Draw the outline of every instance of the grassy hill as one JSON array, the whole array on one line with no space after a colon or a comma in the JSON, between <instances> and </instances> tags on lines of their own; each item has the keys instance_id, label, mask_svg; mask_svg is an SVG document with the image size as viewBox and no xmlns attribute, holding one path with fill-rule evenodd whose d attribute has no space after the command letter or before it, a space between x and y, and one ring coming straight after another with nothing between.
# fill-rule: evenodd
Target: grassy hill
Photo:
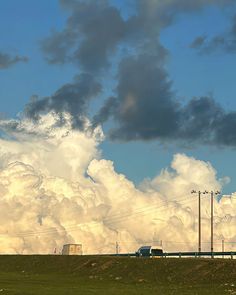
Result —
<instances>
[{"instance_id":1,"label":"grassy hill","mask_svg":"<svg viewBox=\"0 0 236 295\"><path fill-rule=\"evenodd\" d=\"M39 256L7 255L5 256L0 256L0 294L16 294L20 295L37 294L51 295L78 294L158 294L164 295L175 294L202 294L200 295L209 294L219 295L226 294L236 294L236 260L224 259L200 259L196 258L190 259L184 258L178 259L170 258L154 259L115 257L81 256Z\"/></svg>"}]
</instances>

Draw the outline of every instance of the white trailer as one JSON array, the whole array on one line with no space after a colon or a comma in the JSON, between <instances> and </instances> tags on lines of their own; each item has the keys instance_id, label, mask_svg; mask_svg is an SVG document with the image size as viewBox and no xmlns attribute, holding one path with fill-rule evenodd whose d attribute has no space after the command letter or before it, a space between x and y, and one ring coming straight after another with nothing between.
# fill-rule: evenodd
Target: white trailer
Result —
<instances>
[{"instance_id":1,"label":"white trailer","mask_svg":"<svg viewBox=\"0 0 236 295\"><path fill-rule=\"evenodd\" d=\"M82 244L65 244L63 247L62 251L62 255L80 255L84 254L82 252Z\"/></svg>"}]
</instances>

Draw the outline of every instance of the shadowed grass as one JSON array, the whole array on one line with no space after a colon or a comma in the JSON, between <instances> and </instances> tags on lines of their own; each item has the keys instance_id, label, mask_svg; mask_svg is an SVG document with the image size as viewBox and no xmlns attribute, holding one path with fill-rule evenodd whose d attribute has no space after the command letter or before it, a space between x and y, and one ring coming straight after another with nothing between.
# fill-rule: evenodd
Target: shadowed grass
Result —
<instances>
[{"instance_id":1,"label":"shadowed grass","mask_svg":"<svg viewBox=\"0 0 236 295\"><path fill-rule=\"evenodd\" d=\"M143 259L119 257L77 256L39 256L8 255L0 257L0 294L24 295L37 294L51 295L52 294L62 295L67 294L115 294L154 294L158 295L181 294L195 294L208 295L236 294L236 261L227 259L175 259L171 258L165 259Z\"/></svg>"}]
</instances>

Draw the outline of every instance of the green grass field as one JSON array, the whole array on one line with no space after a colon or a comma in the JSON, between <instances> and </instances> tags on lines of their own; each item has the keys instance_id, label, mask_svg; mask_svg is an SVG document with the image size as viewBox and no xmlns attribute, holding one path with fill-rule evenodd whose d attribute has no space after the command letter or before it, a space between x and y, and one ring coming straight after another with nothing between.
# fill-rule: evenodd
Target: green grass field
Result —
<instances>
[{"instance_id":1,"label":"green grass field","mask_svg":"<svg viewBox=\"0 0 236 295\"><path fill-rule=\"evenodd\" d=\"M196 258L190 259L183 258L179 259L167 258L158 259L124 258L112 257L80 256L24 256L20 255L16 256L0 256L0 294L13 294L22 295L39 294L44 295L85 294L156 294L154 295L185 294L212 294L216 295L229 294L236 294L236 261L228 259L200 259Z\"/></svg>"}]
</instances>

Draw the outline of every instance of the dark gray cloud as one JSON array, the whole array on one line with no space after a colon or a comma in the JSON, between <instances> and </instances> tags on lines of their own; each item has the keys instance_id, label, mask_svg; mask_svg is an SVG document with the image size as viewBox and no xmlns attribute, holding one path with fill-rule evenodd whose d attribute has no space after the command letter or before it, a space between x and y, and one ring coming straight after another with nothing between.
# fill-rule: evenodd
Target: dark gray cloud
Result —
<instances>
[{"instance_id":1,"label":"dark gray cloud","mask_svg":"<svg viewBox=\"0 0 236 295\"><path fill-rule=\"evenodd\" d=\"M25 108L24 115L34 120L38 120L40 117L40 115L53 111L61 115L61 122L58 123L63 124L63 113L66 112L72 115L74 127L75 128L83 129L84 125L84 118L87 114L88 105L91 99L95 97L100 93L102 86L89 74L84 74L77 75L73 83L69 83L64 85L59 89L51 96L39 99L40 98L35 97L27 104Z\"/></svg>"},{"instance_id":2,"label":"dark gray cloud","mask_svg":"<svg viewBox=\"0 0 236 295\"><path fill-rule=\"evenodd\" d=\"M109 118L113 117L114 113L115 113L116 109L119 105L119 103L116 97L109 97L104 104L98 113L94 116L93 121L92 123L94 127L95 127L100 124L102 124L109 120Z\"/></svg>"},{"instance_id":3,"label":"dark gray cloud","mask_svg":"<svg viewBox=\"0 0 236 295\"><path fill-rule=\"evenodd\" d=\"M160 64L154 62L153 56L143 55L135 58L132 57L124 59L120 64L118 77L119 81L117 92L118 96L115 98L110 98L102 109L100 113L97 117L103 119L110 115L119 123L119 127L111 132L111 137L127 140L144 139L152 139L156 138L156 133L163 137L171 135L175 128L178 114L178 104L172 100L171 84L165 71ZM168 116L169 120L165 120Z\"/></svg>"},{"instance_id":4,"label":"dark gray cloud","mask_svg":"<svg viewBox=\"0 0 236 295\"><path fill-rule=\"evenodd\" d=\"M215 102L215 101L212 97L204 96L206 97L195 98L191 99L186 105L181 107L180 112L178 128L176 134L179 139L185 139L189 141L198 141L202 143L215 143L217 142L222 144L224 142L219 142L217 138L218 131L218 127L222 119L225 115L225 113L221 106Z\"/></svg>"},{"instance_id":5,"label":"dark gray cloud","mask_svg":"<svg viewBox=\"0 0 236 295\"><path fill-rule=\"evenodd\" d=\"M234 0L198 0L194 1L184 0L172 0L164 1L156 0L146 1L140 0L136 0L138 13L137 18L142 25L147 28L146 31L148 32L152 32L158 29L169 26L175 21L178 16L182 14L195 12L200 10L209 5L222 6L230 4L234 2Z\"/></svg>"},{"instance_id":6,"label":"dark gray cloud","mask_svg":"<svg viewBox=\"0 0 236 295\"><path fill-rule=\"evenodd\" d=\"M221 34L217 35L212 38L208 38L205 36L199 36L193 40L193 41L190 45L190 47L196 50L201 54L210 54L217 51L236 54L236 15L232 18L232 22L231 27L228 31L223 34Z\"/></svg>"},{"instance_id":7,"label":"dark gray cloud","mask_svg":"<svg viewBox=\"0 0 236 295\"><path fill-rule=\"evenodd\" d=\"M215 102L213 98L209 97L202 97L198 99L194 97L182 110L182 120L180 126L181 127L178 133L179 137L189 141L196 141L200 143L213 144L225 146L229 146L236 147L236 112L226 112L220 105Z\"/></svg>"},{"instance_id":8,"label":"dark gray cloud","mask_svg":"<svg viewBox=\"0 0 236 295\"><path fill-rule=\"evenodd\" d=\"M216 127L216 136L215 141L223 145L233 146L236 147L236 112L232 112L225 114L220 118Z\"/></svg>"},{"instance_id":9,"label":"dark gray cloud","mask_svg":"<svg viewBox=\"0 0 236 295\"><path fill-rule=\"evenodd\" d=\"M197 1L181 0L162 1L158 0L146 1L139 0L133 1L135 9L134 14L124 18L116 7L111 6L108 0L95 1L91 0L61 0L61 6L70 13L63 31L52 33L42 44L42 48L48 61L52 63L62 63L69 62L76 63L83 71L91 73L88 80L97 81L93 78L100 70L108 68L117 48L128 47L133 52L133 56L121 57L118 69L116 94L106 100L100 111L93 119L94 126L110 119L114 120L116 126L110 132L110 138L124 141L135 140L150 140L171 141L200 142L210 144L214 143L236 146L235 131L235 113L227 113L210 97L193 98L186 104L179 102L176 98L172 85L165 68L165 63L168 52L160 43L159 35L162 29L172 24L180 14L194 12L203 8L208 5L226 5L234 2L230 0L201 0ZM59 113L65 111L71 113L75 119L74 127L79 128L84 123L77 120L79 114L85 114L89 100L96 95L99 90L98 85L89 97L79 95L81 87L76 83L64 86L51 97L42 99L28 105L26 111L28 116L35 118L41 113L53 110ZM191 48L203 48L208 41L207 37L201 36L191 43ZM224 46L225 39L220 36L216 36L207 50L211 50L211 46ZM231 36L236 29L236 24L230 32ZM65 95L68 91L70 95Z\"/></svg>"},{"instance_id":10,"label":"dark gray cloud","mask_svg":"<svg viewBox=\"0 0 236 295\"><path fill-rule=\"evenodd\" d=\"M133 140L158 140L162 142L175 141L187 142L189 144L193 143L212 144L232 146L236 146L236 112L227 112L211 97L192 98L187 104L179 103L172 90L172 85L164 68L159 63L153 63L153 56L142 55L135 58L131 57L124 60L121 63L118 76L119 82L117 89L117 97L110 97L99 113L95 118L95 123L102 123L111 118L115 119L116 127L110 131L110 138L114 140L128 141Z\"/></svg>"},{"instance_id":11,"label":"dark gray cloud","mask_svg":"<svg viewBox=\"0 0 236 295\"><path fill-rule=\"evenodd\" d=\"M159 1L159 0L146 1L140 0L133 0L134 13L124 20L121 13L116 7L112 6L108 0L101 0L97 1L91 0L61 0L60 2L63 9L69 12L69 16L67 20L65 28L59 32L54 32L42 42L42 49L49 63L57 64L68 62L76 64L83 70L87 72L95 72L108 67L110 63L110 57L115 53L117 48L123 44L136 48L136 50L142 50L155 52L156 46L160 47L159 34L161 29L171 24L179 14L187 12L195 11L209 4L219 5L232 2L232 0L200 0L196 1L182 0Z\"/></svg>"},{"instance_id":12,"label":"dark gray cloud","mask_svg":"<svg viewBox=\"0 0 236 295\"><path fill-rule=\"evenodd\" d=\"M42 43L42 48L43 50L46 54L46 60L51 64L62 64L67 62L72 59L69 57L71 52L71 47L72 49L75 44L76 40L76 36L74 32L66 31L62 31L64 32L53 32L50 38L45 39Z\"/></svg>"},{"instance_id":13,"label":"dark gray cloud","mask_svg":"<svg viewBox=\"0 0 236 295\"><path fill-rule=\"evenodd\" d=\"M62 6L71 13L67 21L66 27L63 31L54 33L42 42L42 48L47 58L50 63L58 63L71 62L76 63L84 70L92 72L107 67L109 63L109 56L115 49L118 44L123 38L125 34L125 22L121 16L118 9L109 5L108 1L94 1L89 0L85 1L61 1Z\"/></svg>"},{"instance_id":14,"label":"dark gray cloud","mask_svg":"<svg viewBox=\"0 0 236 295\"><path fill-rule=\"evenodd\" d=\"M95 119L97 123L106 121L109 117L114 119L118 126L110 132L110 137L113 139L126 140L148 140L160 138L170 138L175 136L179 119L179 104L173 99L174 95L171 89L171 83L165 70L159 61L159 58L144 54L136 57L130 57L125 59L120 63L118 75L117 97L109 98Z\"/></svg>"},{"instance_id":15,"label":"dark gray cloud","mask_svg":"<svg viewBox=\"0 0 236 295\"><path fill-rule=\"evenodd\" d=\"M204 46L206 41L206 36L199 36L197 37L196 37L190 45L190 48L197 49L198 49Z\"/></svg>"},{"instance_id":16,"label":"dark gray cloud","mask_svg":"<svg viewBox=\"0 0 236 295\"><path fill-rule=\"evenodd\" d=\"M17 56L12 56L6 53L0 52L0 70L9 68L10 67L20 62L28 62L28 58L24 56L20 56L16 55Z\"/></svg>"}]
</instances>

